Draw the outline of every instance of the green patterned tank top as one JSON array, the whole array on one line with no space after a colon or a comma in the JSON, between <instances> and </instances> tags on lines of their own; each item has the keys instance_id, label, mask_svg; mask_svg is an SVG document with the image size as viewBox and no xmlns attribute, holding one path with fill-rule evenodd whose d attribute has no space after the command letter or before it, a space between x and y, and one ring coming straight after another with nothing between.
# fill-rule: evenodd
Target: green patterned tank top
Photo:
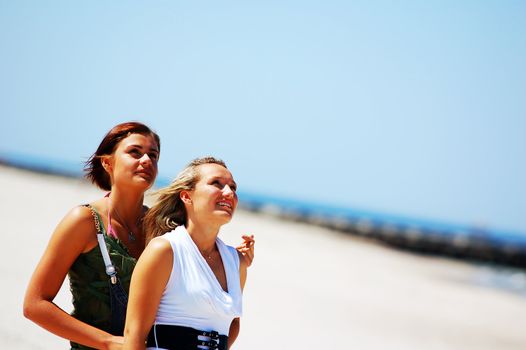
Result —
<instances>
[{"instance_id":1,"label":"green patterned tank top","mask_svg":"<svg viewBox=\"0 0 526 350\"><path fill-rule=\"evenodd\" d=\"M72 316L81 321L108 332L110 329L111 311L109 289L109 278L105 271L105 266L99 246L97 245L88 252L80 254L71 267L68 273L72 298L73 309ZM99 219L111 260L117 270L117 274L124 290L128 293L132 273L136 263L136 259L130 255L127 249L121 241L112 236L108 236L104 228L99 214L95 211ZM91 349L91 348L71 342L71 349Z\"/></svg>"}]
</instances>

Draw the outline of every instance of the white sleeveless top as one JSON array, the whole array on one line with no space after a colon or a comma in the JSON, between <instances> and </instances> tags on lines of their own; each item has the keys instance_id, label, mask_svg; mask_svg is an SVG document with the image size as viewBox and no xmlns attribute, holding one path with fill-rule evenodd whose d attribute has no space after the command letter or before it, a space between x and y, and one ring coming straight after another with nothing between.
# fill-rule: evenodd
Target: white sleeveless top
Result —
<instances>
[{"instance_id":1,"label":"white sleeveless top","mask_svg":"<svg viewBox=\"0 0 526 350\"><path fill-rule=\"evenodd\" d=\"M217 237L216 243L223 262L227 281L228 292L224 291L209 265L203 257L184 226L178 226L176 229L161 236L170 242L173 252L173 268L165 289L161 298L155 321L156 324L161 324L185 326L207 331L215 331L228 337L230 325L233 319L242 315L242 294L240 285L239 262L238 253L234 247L228 246Z\"/></svg>"}]
</instances>

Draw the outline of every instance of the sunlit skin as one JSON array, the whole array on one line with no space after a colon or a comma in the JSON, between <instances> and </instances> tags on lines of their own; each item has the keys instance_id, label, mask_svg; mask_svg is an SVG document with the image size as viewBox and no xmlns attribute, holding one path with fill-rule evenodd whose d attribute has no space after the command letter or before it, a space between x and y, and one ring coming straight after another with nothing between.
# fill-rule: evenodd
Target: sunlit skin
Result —
<instances>
[{"instance_id":1,"label":"sunlit skin","mask_svg":"<svg viewBox=\"0 0 526 350\"><path fill-rule=\"evenodd\" d=\"M188 232L200 251L210 257L206 260L223 289L227 291L227 280L221 256L216 246L216 240L220 227L230 221L237 207L238 201L236 192L237 186L229 170L217 164L203 164L198 167L199 179L192 191L181 191L180 196L185 206L187 217L186 227ZM145 349L145 340L153 324L161 298L171 273L173 262L173 251L169 241L161 237L156 237L150 242L138 262L132 277L125 332L125 340L124 349ZM248 266L252 260L254 244L253 236L244 236L244 247L238 251L240 259L240 283L242 290L245 284ZM229 339L229 348L238 336L240 320L236 317L230 326Z\"/></svg>"},{"instance_id":2,"label":"sunlit skin","mask_svg":"<svg viewBox=\"0 0 526 350\"><path fill-rule=\"evenodd\" d=\"M27 289L24 301L24 315L52 333L75 342L99 349L122 349L123 337L114 336L104 331L91 326L76 319L58 307L53 301L73 263L81 253L88 252L98 246L93 218L89 208L78 206L69 211L56 228L42 257L34 272ZM90 204L101 214L104 227L108 227L106 213L118 210L120 218L127 222L128 227L138 233L137 220L145 209L143 205L144 192L151 187L157 174L158 147L153 136L134 133L120 141L111 155L105 156L101 159L104 168L111 178L111 198L102 198ZM144 248L144 239L141 234L135 242L129 242L127 232L122 223L112 220L112 225L118 237L128 248L132 256L138 257Z\"/></svg>"},{"instance_id":3,"label":"sunlit skin","mask_svg":"<svg viewBox=\"0 0 526 350\"><path fill-rule=\"evenodd\" d=\"M238 203L238 197L236 193L237 185L232 175L229 170L217 164L204 164L199 167L200 179L192 192L184 191L180 194L182 199L187 205L187 214L188 218L187 229L189 233L202 230L207 232L207 236L216 235L220 226L229 222L232 218ZM253 258L253 250L255 241L253 235L242 235L244 242L237 248L249 267L252 262ZM206 252L210 252L215 244L215 239L210 243L203 242L202 250ZM201 240L200 235L196 235L195 240ZM196 242L196 244L201 247L201 242Z\"/></svg>"},{"instance_id":4,"label":"sunlit skin","mask_svg":"<svg viewBox=\"0 0 526 350\"><path fill-rule=\"evenodd\" d=\"M133 232L140 232L141 228L137 219L142 216L146 208L143 204L144 192L153 186L158 170L159 151L155 140L151 135L133 134L120 141L113 154L102 159L102 163L105 169L110 176L113 186L107 202L101 205L111 203L111 209L112 217L118 217L127 223L127 228L117 222L117 226L121 228L118 232L124 233L117 237L126 244L130 253L133 257L138 258L144 249L145 244L144 235L139 235L135 241L130 241L127 232L128 228ZM129 189L138 189L133 192ZM98 245L95 240L94 246Z\"/></svg>"},{"instance_id":5,"label":"sunlit skin","mask_svg":"<svg viewBox=\"0 0 526 350\"><path fill-rule=\"evenodd\" d=\"M187 230L193 237L192 232L200 232L196 236L198 246L208 252L215 243L215 237L223 224L229 223L238 205L238 198L236 192L237 186L229 170L217 164L204 164L199 167L200 179L196 184L195 189L191 191L182 191L181 197L187 209ZM210 242L200 244L202 239L210 240ZM213 241L209 237L214 237Z\"/></svg>"},{"instance_id":6,"label":"sunlit skin","mask_svg":"<svg viewBox=\"0 0 526 350\"><path fill-rule=\"evenodd\" d=\"M68 212L53 232L48 245L29 282L24 301L24 315L47 330L63 338L98 349L122 349L123 337L115 336L80 321L66 313L53 302L71 266L81 253L86 253L98 247L92 214L88 208L79 205ZM157 164L159 157L159 148L153 136L133 133L122 140L117 144L113 153L102 157L101 162L111 180L111 193L109 198L102 198L90 203L101 215L103 226L108 227L107 216L108 210L112 215L112 225L118 237L133 257L138 258L144 250L144 234L139 234L134 242L128 239L128 228L137 233L142 231L138 220L147 208L143 204L144 194L153 184L157 175ZM241 244L237 248L245 263L248 267L254 258L254 241L252 236L245 235ZM125 222L127 227L120 221L115 220L117 211L119 219Z\"/></svg>"},{"instance_id":7,"label":"sunlit skin","mask_svg":"<svg viewBox=\"0 0 526 350\"><path fill-rule=\"evenodd\" d=\"M118 145L113 154L103 158L102 162L105 169L109 174L113 183L118 182L124 185L128 184L136 186L142 184L146 190L150 188L153 184L158 172L157 164L159 157L159 150L154 138L150 135L132 134L121 141Z\"/></svg>"}]
</instances>

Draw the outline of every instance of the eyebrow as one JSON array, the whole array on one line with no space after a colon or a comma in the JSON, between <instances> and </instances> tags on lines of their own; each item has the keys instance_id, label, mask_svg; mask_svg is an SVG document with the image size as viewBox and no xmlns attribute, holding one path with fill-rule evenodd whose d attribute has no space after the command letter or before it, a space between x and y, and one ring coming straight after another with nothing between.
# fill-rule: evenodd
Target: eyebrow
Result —
<instances>
[{"instance_id":1,"label":"eyebrow","mask_svg":"<svg viewBox=\"0 0 526 350\"><path fill-rule=\"evenodd\" d=\"M127 146L129 148L134 147L138 148L143 149L143 146L139 144L132 144ZM157 147L153 148L150 148L150 151L153 151L159 153L159 151Z\"/></svg>"},{"instance_id":2,"label":"eyebrow","mask_svg":"<svg viewBox=\"0 0 526 350\"><path fill-rule=\"evenodd\" d=\"M213 180L222 180L226 178L224 177L218 176L214 176L210 179ZM236 186L237 188L237 183L233 180L232 179L232 184Z\"/></svg>"}]
</instances>

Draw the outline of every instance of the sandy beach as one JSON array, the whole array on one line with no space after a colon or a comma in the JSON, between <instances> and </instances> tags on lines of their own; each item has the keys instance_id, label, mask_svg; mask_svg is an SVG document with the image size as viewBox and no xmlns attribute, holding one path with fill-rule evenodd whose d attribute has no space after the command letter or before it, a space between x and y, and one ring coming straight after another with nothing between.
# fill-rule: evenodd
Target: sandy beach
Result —
<instances>
[{"instance_id":1,"label":"sandy beach","mask_svg":"<svg viewBox=\"0 0 526 350\"><path fill-rule=\"evenodd\" d=\"M235 245L242 233L254 233L257 240L255 261L250 270L244 298L244 311L240 335L233 349L382 349L513 350L526 349L526 284L524 274L508 269L497 269L460 261L417 255L392 249L360 238L309 225L284 221L270 216L239 210L232 222L223 229L221 236L225 242ZM0 307L0 349L67 349L67 341L50 334L23 317L22 304L25 288L55 226L71 207L97 199L102 193L84 180L37 174L0 165L0 183L2 194L0 204L3 238L0 266L2 278L2 295ZM67 311L71 309L67 280L55 302ZM505 288L509 280L513 282L513 288Z\"/></svg>"}]
</instances>

